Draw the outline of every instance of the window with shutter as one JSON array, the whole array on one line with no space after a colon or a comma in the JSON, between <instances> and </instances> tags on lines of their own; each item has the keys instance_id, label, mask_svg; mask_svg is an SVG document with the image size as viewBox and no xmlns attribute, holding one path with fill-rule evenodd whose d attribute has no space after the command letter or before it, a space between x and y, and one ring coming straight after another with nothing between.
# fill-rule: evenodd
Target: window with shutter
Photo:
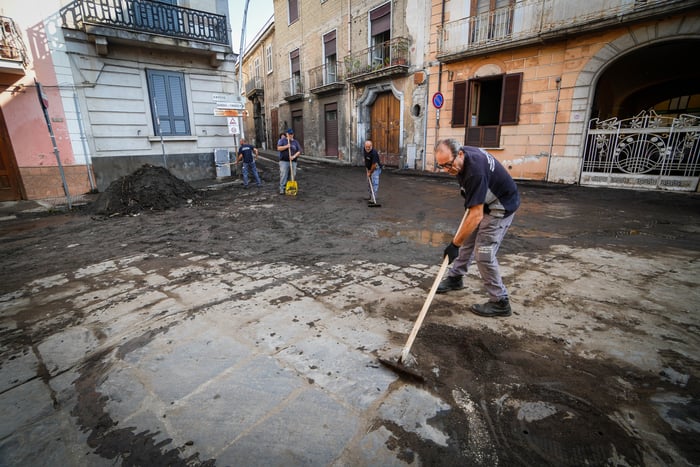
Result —
<instances>
[{"instance_id":1,"label":"window with shutter","mask_svg":"<svg viewBox=\"0 0 700 467\"><path fill-rule=\"evenodd\" d=\"M518 124L522 79L523 73L514 74L500 75L472 79L467 82L455 83L453 91L453 114L452 127L466 126L465 133L465 144L480 147L500 147L500 125L514 125Z\"/></svg>"},{"instance_id":2,"label":"window with shutter","mask_svg":"<svg viewBox=\"0 0 700 467\"><path fill-rule=\"evenodd\" d=\"M298 0L288 0L288 8L289 24L291 24L295 22L299 19Z\"/></svg>"},{"instance_id":3,"label":"window with shutter","mask_svg":"<svg viewBox=\"0 0 700 467\"><path fill-rule=\"evenodd\" d=\"M501 116L500 121L501 125L514 125L518 123L519 115L520 94L521 94L522 73L517 73L515 74L510 74L505 76L503 82L503 86L501 110Z\"/></svg>"},{"instance_id":4,"label":"window with shutter","mask_svg":"<svg viewBox=\"0 0 700 467\"><path fill-rule=\"evenodd\" d=\"M466 125L466 108L467 98L466 94L467 90L467 82L465 81L454 83L453 88L452 117L452 127L462 127Z\"/></svg>"},{"instance_id":5,"label":"window with shutter","mask_svg":"<svg viewBox=\"0 0 700 467\"><path fill-rule=\"evenodd\" d=\"M182 73L159 70L146 70L149 89L151 112L153 116L154 134L168 136L179 136L190 135L190 126L184 77Z\"/></svg>"}]
</instances>

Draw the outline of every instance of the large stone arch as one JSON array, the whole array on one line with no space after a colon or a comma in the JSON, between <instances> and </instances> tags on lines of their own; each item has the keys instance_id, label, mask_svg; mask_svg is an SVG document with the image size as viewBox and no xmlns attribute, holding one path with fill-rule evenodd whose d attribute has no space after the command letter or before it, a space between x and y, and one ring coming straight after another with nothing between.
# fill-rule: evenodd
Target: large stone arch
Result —
<instances>
[{"instance_id":1,"label":"large stone arch","mask_svg":"<svg viewBox=\"0 0 700 467\"><path fill-rule=\"evenodd\" d=\"M616 39L606 44L589 58L578 73L573 90L567 134L567 142L562 155L552 158L548 180L560 182L573 183L578 181L581 170L587 124L591 117L592 105L598 82L609 66L625 55L635 51L658 43L691 39L700 39L700 16L679 16L667 20L630 26Z\"/></svg>"}]
</instances>

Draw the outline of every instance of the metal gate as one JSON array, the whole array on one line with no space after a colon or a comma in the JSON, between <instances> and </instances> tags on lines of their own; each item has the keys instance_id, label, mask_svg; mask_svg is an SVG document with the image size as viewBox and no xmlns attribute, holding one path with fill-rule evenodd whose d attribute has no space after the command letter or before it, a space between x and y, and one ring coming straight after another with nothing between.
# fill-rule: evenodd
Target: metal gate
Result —
<instances>
[{"instance_id":1,"label":"metal gate","mask_svg":"<svg viewBox=\"0 0 700 467\"><path fill-rule=\"evenodd\" d=\"M639 189L689 191L697 191L700 175L700 116L692 115L681 115L677 118L660 116L653 112L644 111L632 118L619 120L615 117L604 121L594 119L590 121L587 134L580 184L592 186L606 186Z\"/></svg>"}]
</instances>

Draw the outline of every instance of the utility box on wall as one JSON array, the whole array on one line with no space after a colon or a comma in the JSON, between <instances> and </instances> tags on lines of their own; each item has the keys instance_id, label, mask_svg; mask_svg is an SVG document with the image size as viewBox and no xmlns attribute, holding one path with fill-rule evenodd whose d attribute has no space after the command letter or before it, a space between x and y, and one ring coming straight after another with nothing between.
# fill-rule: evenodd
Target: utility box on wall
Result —
<instances>
[{"instance_id":1,"label":"utility box on wall","mask_svg":"<svg viewBox=\"0 0 700 467\"><path fill-rule=\"evenodd\" d=\"M214 149L214 159L216 170L216 177L231 177L231 167L229 159L229 153L228 149Z\"/></svg>"},{"instance_id":2,"label":"utility box on wall","mask_svg":"<svg viewBox=\"0 0 700 467\"><path fill-rule=\"evenodd\" d=\"M408 143L407 146L406 164L404 168L411 169L415 169L416 158L417 150L417 145L414 143Z\"/></svg>"}]
</instances>

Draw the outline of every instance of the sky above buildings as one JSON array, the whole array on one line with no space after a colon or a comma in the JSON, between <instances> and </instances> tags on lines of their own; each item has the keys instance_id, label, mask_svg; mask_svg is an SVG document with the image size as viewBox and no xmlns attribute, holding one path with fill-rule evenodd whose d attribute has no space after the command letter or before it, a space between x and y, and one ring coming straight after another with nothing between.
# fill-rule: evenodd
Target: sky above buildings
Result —
<instances>
[{"instance_id":1,"label":"sky above buildings","mask_svg":"<svg viewBox=\"0 0 700 467\"><path fill-rule=\"evenodd\" d=\"M252 40L273 14L273 0L249 0L246 25L245 40L247 44ZM246 0L229 0L229 13L231 22L232 34L232 49L237 54L240 50L241 33Z\"/></svg>"}]
</instances>

